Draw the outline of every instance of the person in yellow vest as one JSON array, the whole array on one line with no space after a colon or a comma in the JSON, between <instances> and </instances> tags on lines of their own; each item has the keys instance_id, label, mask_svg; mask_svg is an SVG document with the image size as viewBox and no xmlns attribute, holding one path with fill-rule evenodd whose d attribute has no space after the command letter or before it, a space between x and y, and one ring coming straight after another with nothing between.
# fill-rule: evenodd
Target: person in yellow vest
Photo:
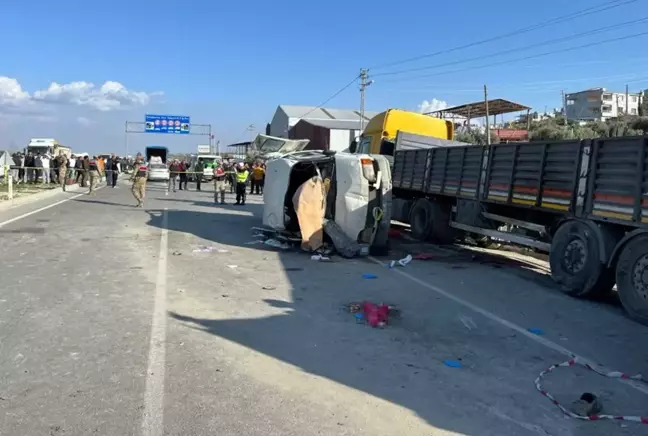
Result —
<instances>
[{"instance_id":1,"label":"person in yellow vest","mask_svg":"<svg viewBox=\"0 0 648 436\"><path fill-rule=\"evenodd\" d=\"M237 165L235 177L236 177L236 205L245 205L246 195L246 184L249 177L249 172L246 168L242 162Z\"/></svg>"},{"instance_id":2,"label":"person in yellow vest","mask_svg":"<svg viewBox=\"0 0 648 436\"><path fill-rule=\"evenodd\" d=\"M256 195L261 195L263 192L263 187L262 183L264 178L265 173L265 169L263 167L261 163L257 163L253 166L252 171L251 190L250 194L254 194L256 191Z\"/></svg>"}]
</instances>

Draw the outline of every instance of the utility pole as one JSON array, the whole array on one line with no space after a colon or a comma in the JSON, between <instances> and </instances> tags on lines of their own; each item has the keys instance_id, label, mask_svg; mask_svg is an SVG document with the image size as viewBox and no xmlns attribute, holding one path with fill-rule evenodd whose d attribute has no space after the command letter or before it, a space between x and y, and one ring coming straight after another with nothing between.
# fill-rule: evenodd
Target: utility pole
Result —
<instances>
[{"instance_id":1,"label":"utility pole","mask_svg":"<svg viewBox=\"0 0 648 436\"><path fill-rule=\"evenodd\" d=\"M362 68L360 70L360 92L361 96L360 101L360 132L364 131L364 124L365 102L365 92L366 88L372 84L374 80L368 80L368 69Z\"/></svg>"},{"instance_id":2,"label":"utility pole","mask_svg":"<svg viewBox=\"0 0 648 436\"><path fill-rule=\"evenodd\" d=\"M562 113L564 121L564 125L567 126L567 119L565 94L564 90L561 90L561 95L562 109Z\"/></svg>"},{"instance_id":3,"label":"utility pole","mask_svg":"<svg viewBox=\"0 0 648 436\"><path fill-rule=\"evenodd\" d=\"M488 94L487 87L488 86L484 85L484 90L485 112L485 117L486 123L485 121L486 135L486 141L487 147L491 145L490 127L489 120L489 115Z\"/></svg>"},{"instance_id":4,"label":"utility pole","mask_svg":"<svg viewBox=\"0 0 648 436\"><path fill-rule=\"evenodd\" d=\"M629 113L629 89L627 84L626 83L625 92L625 114L628 115Z\"/></svg>"}]
</instances>

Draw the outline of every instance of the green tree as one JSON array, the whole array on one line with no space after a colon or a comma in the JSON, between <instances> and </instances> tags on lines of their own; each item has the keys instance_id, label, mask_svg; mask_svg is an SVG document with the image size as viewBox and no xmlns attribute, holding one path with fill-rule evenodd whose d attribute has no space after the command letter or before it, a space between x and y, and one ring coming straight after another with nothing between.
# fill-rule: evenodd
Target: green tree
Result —
<instances>
[{"instance_id":1,"label":"green tree","mask_svg":"<svg viewBox=\"0 0 648 436\"><path fill-rule=\"evenodd\" d=\"M454 139L457 141L477 145L487 145L487 140L486 133L479 131L474 130L470 131L460 132L456 134ZM491 135L491 144L495 144L500 142L500 141L496 134L490 131Z\"/></svg>"}]
</instances>

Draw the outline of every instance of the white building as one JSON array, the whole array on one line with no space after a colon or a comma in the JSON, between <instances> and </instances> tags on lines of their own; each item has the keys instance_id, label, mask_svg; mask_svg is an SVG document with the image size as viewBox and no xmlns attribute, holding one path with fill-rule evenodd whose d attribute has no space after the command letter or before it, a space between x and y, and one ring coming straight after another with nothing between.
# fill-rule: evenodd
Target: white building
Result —
<instances>
[{"instance_id":1,"label":"white building","mask_svg":"<svg viewBox=\"0 0 648 436\"><path fill-rule=\"evenodd\" d=\"M301 119L316 122L324 122L337 121L355 123L360 124L361 117L359 110L338 109L320 108L305 106L279 105L271 121L269 130L267 134L278 137L289 137L289 133L292 127L296 125ZM364 125L379 112L364 111Z\"/></svg>"},{"instance_id":2,"label":"white building","mask_svg":"<svg viewBox=\"0 0 648 436\"><path fill-rule=\"evenodd\" d=\"M604 88L594 88L578 92L565 94L565 110L567 119L573 120L594 121L604 121L611 118L622 116L626 114L633 115L638 115L641 98L641 94L633 93L628 93L626 98L626 93L622 92L614 92L608 91Z\"/></svg>"}]
</instances>

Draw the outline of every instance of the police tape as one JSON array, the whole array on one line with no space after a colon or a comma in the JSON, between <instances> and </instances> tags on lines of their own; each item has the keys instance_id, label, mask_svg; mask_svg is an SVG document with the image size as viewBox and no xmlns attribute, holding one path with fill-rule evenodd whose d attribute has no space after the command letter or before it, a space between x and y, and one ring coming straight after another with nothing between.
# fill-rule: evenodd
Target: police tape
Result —
<instances>
[{"instance_id":1,"label":"police tape","mask_svg":"<svg viewBox=\"0 0 648 436\"><path fill-rule=\"evenodd\" d=\"M555 364L540 373L535 382L536 389L544 396L550 400L566 415L576 419L591 421L604 420L630 421L639 423L648 424L648 417L601 414L585 415L580 415L571 411L561 404L548 392L543 389L541 383L542 378L557 368L562 367L571 367L579 365L604 377L613 378L623 380L631 380L646 383L648 383L648 380L644 379L641 374L631 375L616 371L605 371L594 367L577 359L573 359L559 364Z\"/></svg>"}]
</instances>

